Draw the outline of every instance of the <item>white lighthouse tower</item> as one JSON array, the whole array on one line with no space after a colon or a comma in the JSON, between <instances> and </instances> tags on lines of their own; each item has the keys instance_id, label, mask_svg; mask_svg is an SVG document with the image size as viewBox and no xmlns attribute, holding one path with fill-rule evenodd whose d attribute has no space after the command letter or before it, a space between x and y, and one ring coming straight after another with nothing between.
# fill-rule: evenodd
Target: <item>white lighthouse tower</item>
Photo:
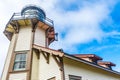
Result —
<instances>
[{"instance_id":1,"label":"white lighthouse tower","mask_svg":"<svg viewBox=\"0 0 120 80\"><path fill-rule=\"evenodd\" d=\"M46 78L50 79L48 78L54 79L57 74L60 78L60 73L59 66L56 70L57 73L53 75L54 74L49 74L52 72L50 71L45 71L44 67L52 67L52 65L48 65L50 62L49 59L50 57L48 56L55 53L51 52L49 55L48 53L49 50L47 50L49 45L55 40L54 24L53 21L46 17L46 15L44 11L40 8L33 5L30 5L23 8L20 13L14 13L13 15L6 26L4 33L9 40L10 40L10 44L7 57L6 60L1 80L47 80ZM42 66L44 62L45 60L47 66ZM54 56L55 60L53 61L57 60ZM61 56L59 54L59 53L57 55ZM43 56L45 57L40 57ZM41 55L42 54L44 55ZM54 65L54 62L53 63Z\"/></svg>"}]
</instances>

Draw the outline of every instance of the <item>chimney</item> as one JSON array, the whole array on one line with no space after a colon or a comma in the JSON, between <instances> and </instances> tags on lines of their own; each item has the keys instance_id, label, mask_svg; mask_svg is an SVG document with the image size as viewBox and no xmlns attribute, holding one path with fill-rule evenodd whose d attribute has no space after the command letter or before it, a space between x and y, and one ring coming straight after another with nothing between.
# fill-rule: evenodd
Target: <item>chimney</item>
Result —
<instances>
[{"instance_id":1,"label":"chimney","mask_svg":"<svg viewBox=\"0 0 120 80\"><path fill-rule=\"evenodd\" d=\"M58 51L63 52L64 52L63 49L58 49Z\"/></svg>"},{"instance_id":2,"label":"chimney","mask_svg":"<svg viewBox=\"0 0 120 80\"><path fill-rule=\"evenodd\" d=\"M94 54L74 54L74 56L87 61L91 62L95 64L97 64L98 59L99 60L102 60L102 58L98 56L97 56Z\"/></svg>"},{"instance_id":3,"label":"chimney","mask_svg":"<svg viewBox=\"0 0 120 80\"><path fill-rule=\"evenodd\" d=\"M114 63L110 62L103 61L99 61L98 64L99 65L101 66L112 70L112 66L116 66Z\"/></svg>"}]
</instances>

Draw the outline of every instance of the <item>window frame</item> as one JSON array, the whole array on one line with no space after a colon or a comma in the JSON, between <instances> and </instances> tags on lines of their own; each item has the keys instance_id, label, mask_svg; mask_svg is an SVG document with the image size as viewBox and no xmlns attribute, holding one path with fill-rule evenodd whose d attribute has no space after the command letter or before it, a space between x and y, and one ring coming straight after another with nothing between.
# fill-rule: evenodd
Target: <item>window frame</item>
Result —
<instances>
[{"instance_id":1,"label":"window frame","mask_svg":"<svg viewBox=\"0 0 120 80\"><path fill-rule=\"evenodd\" d=\"M73 79L77 80L75 79L79 80L82 80L81 77L82 76L70 75L69 76L69 80Z\"/></svg>"},{"instance_id":2,"label":"window frame","mask_svg":"<svg viewBox=\"0 0 120 80\"><path fill-rule=\"evenodd\" d=\"M46 79L49 80L56 80L56 77L51 77L53 78Z\"/></svg>"},{"instance_id":3,"label":"window frame","mask_svg":"<svg viewBox=\"0 0 120 80\"><path fill-rule=\"evenodd\" d=\"M26 65L27 65L27 52L18 52L15 54L14 63L13 63L13 71L23 71L23 70L26 70ZM15 69L15 64L16 64L17 68ZM17 60L16 58L18 57L18 58L21 58ZM25 60L23 54L25 55ZM24 66L24 68L20 68L21 67ZM20 57L17 56L17 55L20 55ZM16 64L17 62L18 64ZM19 68L18 67L19 67Z\"/></svg>"}]
</instances>

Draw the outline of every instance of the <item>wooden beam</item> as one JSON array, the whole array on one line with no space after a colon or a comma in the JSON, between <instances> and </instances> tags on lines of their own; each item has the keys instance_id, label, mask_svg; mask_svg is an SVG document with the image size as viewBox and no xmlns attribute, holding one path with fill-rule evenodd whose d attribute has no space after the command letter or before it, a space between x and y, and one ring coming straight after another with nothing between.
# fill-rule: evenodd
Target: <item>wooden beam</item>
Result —
<instances>
[{"instance_id":1,"label":"wooden beam","mask_svg":"<svg viewBox=\"0 0 120 80\"><path fill-rule=\"evenodd\" d=\"M36 54L38 59L40 59L40 51L37 49L32 49L34 50Z\"/></svg>"},{"instance_id":2,"label":"wooden beam","mask_svg":"<svg viewBox=\"0 0 120 80\"><path fill-rule=\"evenodd\" d=\"M50 53L48 53L44 51L40 50L40 51L43 55L46 60L47 63L49 64Z\"/></svg>"},{"instance_id":3,"label":"wooden beam","mask_svg":"<svg viewBox=\"0 0 120 80\"><path fill-rule=\"evenodd\" d=\"M54 59L59 67L62 72L63 70L63 58L55 55L52 55Z\"/></svg>"},{"instance_id":4,"label":"wooden beam","mask_svg":"<svg viewBox=\"0 0 120 80\"><path fill-rule=\"evenodd\" d=\"M31 19L32 31L32 32L36 32L35 31L37 27L37 23L40 22L36 19Z\"/></svg>"},{"instance_id":5,"label":"wooden beam","mask_svg":"<svg viewBox=\"0 0 120 80\"><path fill-rule=\"evenodd\" d=\"M33 44L33 48L37 49L41 49L39 50L46 52L50 54L52 54L57 56L57 55L61 57L65 56L64 55L64 52L62 52L48 48L40 46Z\"/></svg>"},{"instance_id":6,"label":"wooden beam","mask_svg":"<svg viewBox=\"0 0 120 80\"><path fill-rule=\"evenodd\" d=\"M64 67L63 61L63 57L58 56L54 55L52 55L57 64L58 65L61 72L61 80L65 80Z\"/></svg>"},{"instance_id":7,"label":"wooden beam","mask_svg":"<svg viewBox=\"0 0 120 80\"><path fill-rule=\"evenodd\" d=\"M18 33L19 33L19 29L20 27L17 21L17 19L15 22L16 28L15 32Z\"/></svg>"}]
</instances>

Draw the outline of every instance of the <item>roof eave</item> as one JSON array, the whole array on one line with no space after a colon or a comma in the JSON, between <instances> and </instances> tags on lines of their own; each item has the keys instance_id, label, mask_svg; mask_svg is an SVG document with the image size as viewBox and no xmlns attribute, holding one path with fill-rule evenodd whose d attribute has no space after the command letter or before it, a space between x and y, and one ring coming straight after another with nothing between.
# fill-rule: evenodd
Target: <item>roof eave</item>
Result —
<instances>
[{"instance_id":1,"label":"roof eave","mask_svg":"<svg viewBox=\"0 0 120 80\"><path fill-rule=\"evenodd\" d=\"M112 70L102 67L103 66L96 65L90 62L84 60L76 57L72 55L65 53L64 56L77 61L84 63L97 68L104 70L108 72L114 73L115 74L120 75L120 72L119 72Z\"/></svg>"}]
</instances>

